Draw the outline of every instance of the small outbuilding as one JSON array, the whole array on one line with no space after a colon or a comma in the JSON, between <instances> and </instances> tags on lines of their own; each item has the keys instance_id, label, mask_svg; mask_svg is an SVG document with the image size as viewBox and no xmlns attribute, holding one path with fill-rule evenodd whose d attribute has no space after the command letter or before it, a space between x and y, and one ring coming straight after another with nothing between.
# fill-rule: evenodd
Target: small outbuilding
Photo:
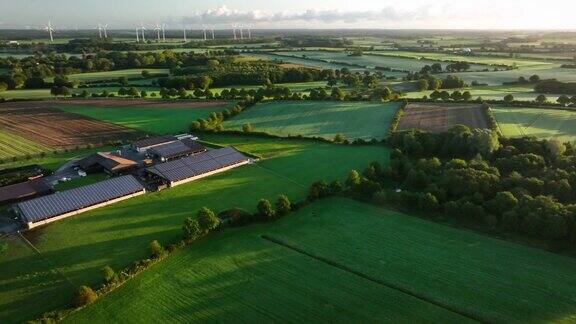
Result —
<instances>
[{"instance_id":1,"label":"small outbuilding","mask_svg":"<svg viewBox=\"0 0 576 324\"><path fill-rule=\"evenodd\" d=\"M87 172L95 172L104 171L110 174L118 174L124 172L128 172L138 167L138 163L134 161L109 152L99 152L89 156L81 160L77 163L79 167L83 170Z\"/></svg>"},{"instance_id":2,"label":"small outbuilding","mask_svg":"<svg viewBox=\"0 0 576 324\"><path fill-rule=\"evenodd\" d=\"M53 192L52 187L43 179L37 179L28 181L11 185L0 187L0 203L16 202L19 201L48 194Z\"/></svg>"},{"instance_id":3,"label":"small outbuilding","mask_svg":"<svg viewBox=\"0 0 576 324\"><path fill-rule=\"evenodd\" d=\"M196 141L189 138L184 139L161 145L151 148L148 152L149 155L162 162L164 162L180 158L199 153L206 152L206 148L202 145Z\"/></svg>"},{"instance_id":4,"label":"small outbuilding","mask_svg":"<svg viewBox=\"0 0 576 324\"><path fill-rule=\"evenodd\" d=\"M138 152L145 152L149 149L158 146L174 142L178 140L178 138L174 136L168 135L164 135L162 136L158 136L145 138L134 142L131 145L132 148Z\"/></svg>"}]
</instances>

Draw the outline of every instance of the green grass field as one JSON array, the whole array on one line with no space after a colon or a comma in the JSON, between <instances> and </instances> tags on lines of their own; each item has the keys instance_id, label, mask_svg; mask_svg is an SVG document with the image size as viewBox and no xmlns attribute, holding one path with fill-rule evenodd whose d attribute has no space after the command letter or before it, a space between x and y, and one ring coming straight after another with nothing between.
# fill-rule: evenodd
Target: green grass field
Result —
<instances>
[{"instance_id":1,"label":"green grass field","mask_svg":"<svg viewBox=\"0 0 576 324\"><path fill-rule=\"evenodd\" d=\"M534 92L533 87L517 85L499 85L497 86L488 86L472 87L457 89L461 92L468 91L471 93L473 99L480 97L485 100L502 100L505 96L509 94L513 95L515 100L522 101L533 101L541 94ZM426 90L428 91L414 91L406 93L406 98L422 98L424 95L429 96L433 91ZM547 94L548 101L555 102L561 94ZM454 89L446 90L451 93Z\"/></svg>"},{"instance_id":2,"label":"green grass field","mask_svg":"<svg viewBox=\"0 0 576 324\"><path fill-rule=\"evenodd\" d=\"M144 317L153 321L202 322L248 321L265 322L281 319L291 322L306 320L320 322L462 322L467 320L456 312L488 322L569 322L575 320L576 303L572 283L575 283L576 260L536 249L476 234L470 231L449 227L343 198L335 198L316 203L275 223L226 230L181 251L144 273L113 293L65 320L69 323L83 323L103 321L133 323ZM289 247L264 239L261 235L286 243Z\"/></svg>"},{"instance_id":3,"label":"green grass field","mask_svg":"<svg viewBox=\"0 0 576 324\"><path fill-rule=\"evenodd\" d=\"M253 57L265 60L271 60L282 61L288 63L297 64L309 67L321 69L338 69L347 68L351 71L363 71L367 69L363 68L351 66L348 66L341 64L328 63L319 61L315 61L302 58L282 55L276 55L272 53L263 53L250 53L250 56Z\"/></svg>"},{"instance_id":4,"label":"green grass field","mask_svg":"<svg viewBox=\"0 0 576 324\"><path fill-rule=\"evenodd\" d=\"M473 56L452 54L448 53L432 52L420 52L398 51L378 51L373 53L409 58L431 60L444 60L468 62L477 64L488 65L492 64L497 65L501 65L516 66L520 68L533 67L545 67L555 65L544 60L511 58L506 58L483 56Z\"/></svg>"},{"instance_id":5,"label":"green grass field","mask_svg":"<svg viewBox=\"0 0 576 324\"><path fill-rule=\"evenodd\" d=\"M526 68L506 71L488 72L475 72L453 73L459 76L464 80L469 83L476 81L483 84L494 85L500 85L506 82L513 82L517 81L519 77L523 77L527 79L533 75L538 75L542 79L556 79L565 82L576 82L576 74L573 69L559 68L560 64L554 64L546 68Z\"/></svg>"},{"instance_id":6,"label":"green grass field","mask_svg":"<svg viewBox=\"0 0 576 324\"><path fill-rule=\"evenodd\" d=\"M201 108L193 108L177 107L173 108L163 107L110 107L78 106L72 105L60 107L65 111L84 115L93 118L148 132L159 134L171 134L188 131L191 122L199 118L206 118L212 112L218 112L222 111L230 105Z\"/></svg>"},{"instance_id":7,"label":"green grass field","mask_svg":"<svg viewBox=\"0 0 576 324\"><path fill-rule=\"evenodd\" d=\"M300 200L306 196L309 184L319 179L343 179L351 168L362 169L371 161L377 160L385 164L388 157L388 149L382 146L348 146L291 140L278 141L250 136L231 137L214 134L206 139L212 142L237 145L241 149L269 157L255 165L245 166L220 174L156 193L152 193L66 219L30 232L31 241L50 262L45 271L56 269L71 282L74 287L84 284L96 285L101 283L100 269L108 263L118 270L147 255L149 242L156 239L163 243L173 242L182 236L181 228L183 220L205 205L218 212L234 206L254 210L259 198L275 199L278 194L285 193L293 200ZM67 283L50 287L53 291L58 292L49 305L31 304L25 301L39 299L44 292L40 289L26 289L20 288L36 283L35 272L31 272L26 265L30 255L20 257L16 254L8 261L0 260L0 319L8 319L8 323L19 322L40 316L43 312L53 309L53 302L62 306L70 301L72 291ZM10 244L9 249L16 249Z\"/></svg>"},{"instance_id":8,"label":"green grass field","mask_svg":"<svg viewBox=\"0 0 576 324\"><path fill-rule=\"evenodd\" d=\"M349 139L361 138L366 139L381 139L386 136L391 120L399 106L399 103L349 102L295 101L281 101L262 104L251 108L225 122L223 126L228 129L241 130L243 124L250 123L254 130L283 136L296 135L333 139L335 135L340 133Z\"/></svg>"},{"instance_id":9,"label":"green grass field","mask_svg":"<svg viewBox=\"0 0 576 324\"><path fill-rule=\"evenodd\" d=\"M141 77L142 71L147 70L151 75L158 74L169 74L169 69L126 69L124 70L120 70L100 72L94 72L74 74L68 75L68 79L75 81L92 81L113 79L117 79L121 77L132 78L137 77Z\"/></svg>"},{"instance_id":10,"label":"green grass field","mask_svg":"<svg viewBox=\"0 0 576 324\"><path fill-rule=\"evenodd\" d=\"M566 142L576 142L576 112L572 111L555 109L519 107L494 107L492 111L504 136L512 137L533 136L549 139L553 138Z\"/></svg>"},{"instance_id":11,"label":"green grass field","mask_svg":"<svg viewBox=\"0 0 576 324\"><path fill-rule=\"evenodd\" d=\"M49 149L31 141L11 133L0 130L0 160L8 159L14 157L18 157L25 156L29 154L31 155L38 154L42 152L46 152Z\"/></svg>"},{"instance_id":12,"label":"green grass field","mask_svg":"<svg viewBox=\"0 0 576 324\"><path fill-rule=\"evenodd\" d=\"M427 59L418 59L403 57L392 57L367 54L359 57L355 56L348 56L348 53L344 52L310 51L302 52L292 51L290 52L280 52L277 54L286 55L293 55L300 56L304 55L308 58L351 63L354 64L358 64L372 68L379 66L382 67L388 67L400 70L418 72L426 65L431 65L435 63L440 63L444 67L451 63ZM483 64L475 64L471 63L471 70L480 71L488 67ZM383 72L386 76L394 74L392 72L384 71Z\"/></svg>"}]
</instances>

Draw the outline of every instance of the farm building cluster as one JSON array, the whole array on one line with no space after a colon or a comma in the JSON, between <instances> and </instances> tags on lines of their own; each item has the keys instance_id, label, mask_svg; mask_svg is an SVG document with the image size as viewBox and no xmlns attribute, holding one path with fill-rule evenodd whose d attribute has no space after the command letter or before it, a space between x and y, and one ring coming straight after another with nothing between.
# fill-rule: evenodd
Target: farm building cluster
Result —
<instances>
[{"instance_id":1,"label":"farm building cluster","mask_svg":"<svg viewBox=\"0 0 576 324\"><path fill-rule=\"evenodd\" d=\"M232 147L216 148L208 148L198 142L198 138L188 134L173 136L161 136L144 138L113 152L99 152L70 163L67 167L82 176L95 173L104 173L110 176L106 180L59 192L53 189L58 180L50 181L51 177L41 177L18 183L0 187L0 202L13 203L12 208L21 222L29 229L52 222L90 210L144 194L148 191L154 191L186 183L250 163L253 160Z\"/></svg>"}]
</instances>

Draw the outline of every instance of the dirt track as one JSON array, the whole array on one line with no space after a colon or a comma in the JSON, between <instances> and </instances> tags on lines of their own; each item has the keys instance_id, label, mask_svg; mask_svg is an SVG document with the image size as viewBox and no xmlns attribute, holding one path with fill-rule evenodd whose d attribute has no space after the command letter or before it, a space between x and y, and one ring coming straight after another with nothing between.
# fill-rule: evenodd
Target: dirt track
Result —
<instances>
[{"instance_id":1,"label":"dirt track","mask_svg":"<svg viewBox=\"0 0 576 324\"><path fill-rule=\"evenodd\" d=\"M447 130L456 125L466 125L472 129L479 128L489 128L482 106L475 104L453 104L419 103L411 103L406 108L399 124L398 130L419 129L434 132L442 132Z\"/></svg>"}]
</instances>

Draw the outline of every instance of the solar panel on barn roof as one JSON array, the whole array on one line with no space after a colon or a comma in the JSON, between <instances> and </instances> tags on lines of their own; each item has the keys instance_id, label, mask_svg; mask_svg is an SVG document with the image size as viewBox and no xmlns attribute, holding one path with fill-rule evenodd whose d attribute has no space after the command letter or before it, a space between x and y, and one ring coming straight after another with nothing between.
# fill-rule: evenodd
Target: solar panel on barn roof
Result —
<instances>
[{"instance_id":1,"label":"solar panel on barn roof","mask_svg":"<svg viewBox=\"0 0 576 324\"><path fill-rule=\"evenodd\" d=\"M160 176L171 182L175 182L220 169L238 163L249 160L248 158L230 146L225 148L217 149L172 161L153 166L147 169L150 172Z\"/></svg>"},{"instance_id":2,"label":"solar panel on barn roof","mask_svg":"<svg viewBox=\"0 0 576 324\"><path fill-rule=\"evenodd\" d=\"M78 210L144 190L144 188L133 175L128 175L102 181L97 183L53 194L20 203L16 205L21 212L23 219L27 222L36 222L67 213Z\"/></svg>"}]
</instances>

